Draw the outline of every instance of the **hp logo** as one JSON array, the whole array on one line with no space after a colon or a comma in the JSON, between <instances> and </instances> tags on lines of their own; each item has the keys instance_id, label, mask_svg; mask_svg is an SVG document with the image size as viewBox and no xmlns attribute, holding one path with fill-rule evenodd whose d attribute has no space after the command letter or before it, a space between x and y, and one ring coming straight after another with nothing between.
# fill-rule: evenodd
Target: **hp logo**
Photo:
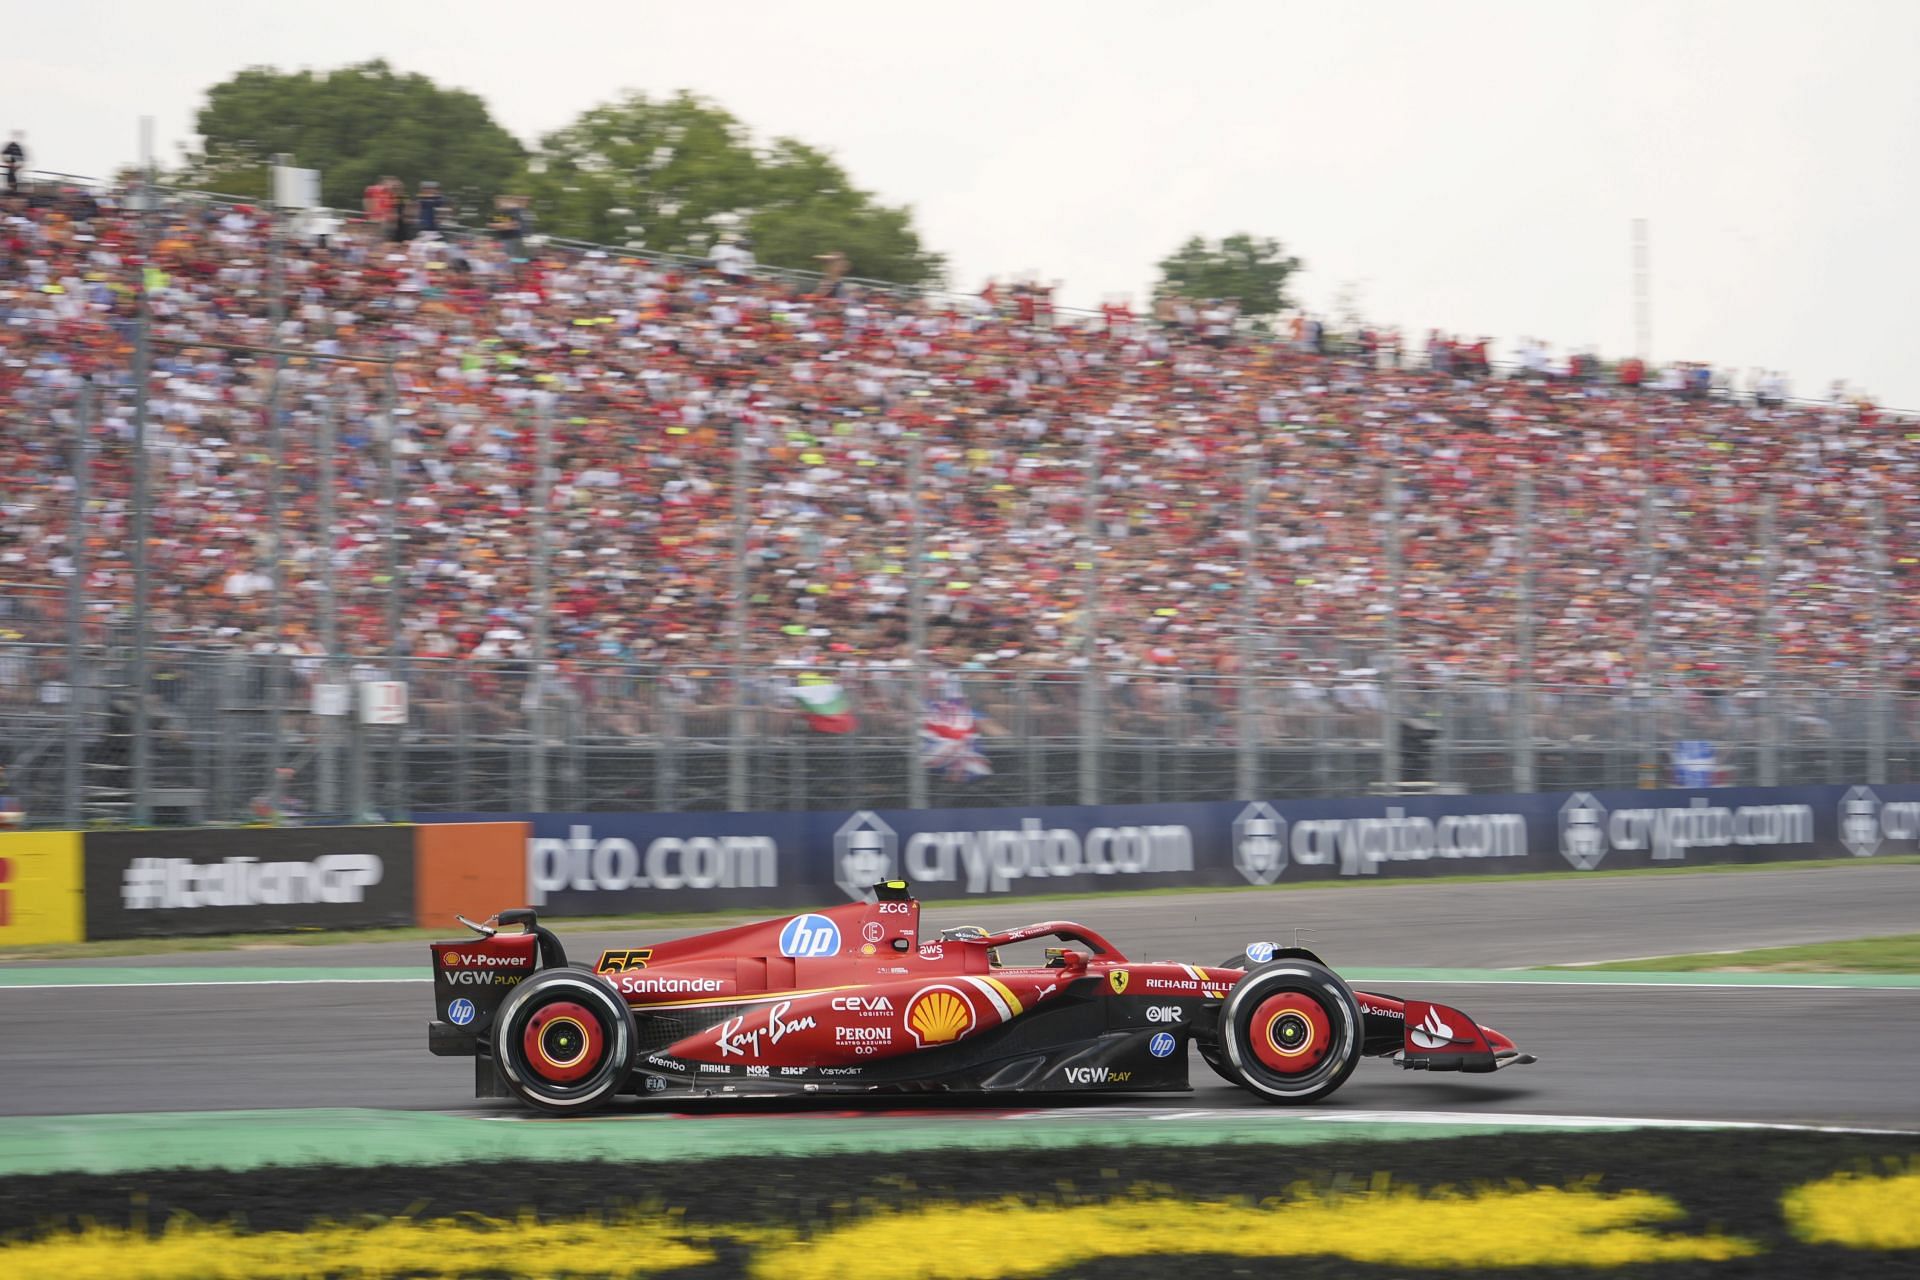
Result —
<instances>
[{"instance_id":1,"label":"hp logo","mask_svg":"<svg viewBox=\"0 0 1920 1280\"><path fill-rule=\"evenodd\" d=\"M781 956L797 958L817 958L831 956L840 951L841 941L839 930L833 921L826 916L815 914L806 914L792 918L783 928L779 937L779 948Z\"/></svg>"}]
</instances>

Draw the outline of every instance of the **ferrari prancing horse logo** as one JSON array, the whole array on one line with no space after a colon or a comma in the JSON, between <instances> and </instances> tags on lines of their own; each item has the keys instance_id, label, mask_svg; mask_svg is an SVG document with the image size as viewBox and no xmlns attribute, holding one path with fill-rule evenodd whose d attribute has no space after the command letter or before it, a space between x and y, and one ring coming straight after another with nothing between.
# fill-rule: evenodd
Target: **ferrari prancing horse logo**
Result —
<instances>
[{"instance_id":1,"label":"ferrari prancing horse logo","mask_svg":"<svg viewBox=\"0 0 1920 1280\"><path fill-rule=\"evenodd\" d=\"M1126 991L1129 979L1129 973L1125 970L1115 970L1110 972L1109 977L1110 985L1115 995L1122 995Z\"/></svg>"}]
</instances>

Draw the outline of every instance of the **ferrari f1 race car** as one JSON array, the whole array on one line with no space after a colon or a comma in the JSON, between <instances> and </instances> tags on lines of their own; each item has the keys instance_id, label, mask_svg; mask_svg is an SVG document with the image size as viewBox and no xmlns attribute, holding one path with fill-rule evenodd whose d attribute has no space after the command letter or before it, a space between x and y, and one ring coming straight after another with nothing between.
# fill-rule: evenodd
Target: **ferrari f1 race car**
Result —
<instances>
[{"instance_id":1,"label":"ferrari f1 race car","mask_svg":"<svg viewBox=\"0 0 1920 1280\"><path fill-rule=\"evenodd\" d=\"M1440 1004L1355 991L1308 950L1255 941L1219 966L1132 961L1100 934L1075 922L1051 921L997 933L970 927L921 938L919 905L903 881L876 885L874 899L663 942L602 951L592 963L569 962L559 939L526 908L502 911L466 941L431 943L435 1013L427 1041L433 1055L474 1057L477 1096L516 1098L539 1110L579 1115L626 1093L660 1098L891 1093L1174 1092L1188 1090L1189 1044L1217 1074L1273 1103L1308 1104L1336 1091L1364 1056L1386 1057L1411 1070L1481 1072L1534 1061L1503 1036ZM1021 964L1008 953L1037 950Z\"/></svg>"}]
</instances>

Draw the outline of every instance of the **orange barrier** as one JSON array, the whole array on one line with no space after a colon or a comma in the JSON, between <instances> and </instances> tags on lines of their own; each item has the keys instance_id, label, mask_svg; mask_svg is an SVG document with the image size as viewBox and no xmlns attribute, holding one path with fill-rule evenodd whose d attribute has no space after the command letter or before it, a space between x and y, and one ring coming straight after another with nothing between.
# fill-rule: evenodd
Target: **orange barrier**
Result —
<instances>
[{"instance_id":1,"label":"orange barrier","mask_svg":"<svg viewBox=\"0 0 1920 1280\"><path fill-rule=\"evenodd\" d=\"M456 912L478 920L506 907L525 905L527 898L526 859L530 826L523 822L424 824L415 829L416 912L418 925L437 928L456 927Z\"/></svg>"}]
</instances>

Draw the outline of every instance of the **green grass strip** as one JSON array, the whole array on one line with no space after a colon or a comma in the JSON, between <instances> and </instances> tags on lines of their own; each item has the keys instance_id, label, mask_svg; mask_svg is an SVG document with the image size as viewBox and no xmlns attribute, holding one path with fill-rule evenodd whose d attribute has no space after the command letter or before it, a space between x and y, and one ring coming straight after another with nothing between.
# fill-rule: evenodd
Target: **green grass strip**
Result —
<instances>
[{"instance_id":1,"label":"green grass strip","mask_svg":"<svg viewBox=\"0 0 1920 1280\"><path fill-rule=\"evenodd\" d=\"M1017 1147L1062 1147L1123 1142L1186 1147L1242 1142L1293 1145L1339 1141L1439 1138L1542 1129L1537 1124L1338 1122L1249 1114L1197 1116L1190 1119L1049 1111L1027 1120L979 1114L772 1115L753 1112L723 1119L642 1113L608 1118L548 1119L515 1112L481 1115L351 1109L96 1115L0 1119L0 1177L61 1172L109 1173L176 1166L241 1170L271 1165L338 1164L357 1166L452 1163L479 1159L669 1161L748 1156ZM1568 1124L1565 1129L1592 1130L1594 1124Z\"/></svg>"},{"instance_id":2,"label":"green grass strip","mask_svg":"<svg viewBox=\"0 0 1920 1280\"><path fill-rule=\"evenodd\" d=\"M1628 971L1651 968L1667 972L1713 971L1727 977L1746 976L1775 979L1796 974L1864 974L1909 975L1920 974L1920 934L1903 934L1740 951L1687 954L1627 960L1580 966L1581 970Z\"/></svg>"}]
</instances>

